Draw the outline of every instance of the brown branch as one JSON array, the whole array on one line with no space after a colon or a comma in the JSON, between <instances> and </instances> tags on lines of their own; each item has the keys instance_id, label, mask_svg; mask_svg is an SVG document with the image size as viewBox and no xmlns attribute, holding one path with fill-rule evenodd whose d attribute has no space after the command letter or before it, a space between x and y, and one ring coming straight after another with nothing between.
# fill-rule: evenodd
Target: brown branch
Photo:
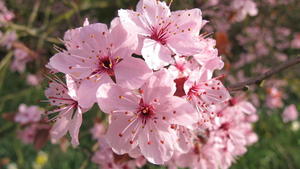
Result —
<instances>
[{"instance_id":1,"label":"brown branch","mask_svg":"<svg viewBox=\"0 0 300 169\"><path fill-rule=\"evenodd\" d=\"M300 63L300 56L298 56L294 58L283 63L282 64L271 69L265 73L257 77L251 78L250 79L243 82L240 82L236 84L230 85L228 88L229 91L236 91L245 89L249 88L247 86L255 84L258 85L260 85L262 81L268 78L269 78L275 74L285 70L291 67Z\"/></svg>"}]
</instances>

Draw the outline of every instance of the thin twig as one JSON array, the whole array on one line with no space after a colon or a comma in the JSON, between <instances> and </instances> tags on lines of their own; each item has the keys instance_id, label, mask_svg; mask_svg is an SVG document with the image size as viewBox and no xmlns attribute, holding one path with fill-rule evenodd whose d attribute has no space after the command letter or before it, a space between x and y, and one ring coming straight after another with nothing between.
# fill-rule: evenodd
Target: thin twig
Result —
<instances>
[{"instance_id":1,"label":"thin twig","mask_svg":"<svg viewBox=\"0 0 300 169\"><path fill-rule=\"evenodd\" d=\"M285 70L291 67L300 63L300 56L298 56L294 58L285 62L282 64L273 68L265 73L257 77L252 78L243 82L240 82L236 84L230 85L228 88L229 91L235 91L242 90L247 88L247 86L255 84L257 85L261 84L262 81L268 78L269 78L275 74Z\"/></svg>"}]
</instances>

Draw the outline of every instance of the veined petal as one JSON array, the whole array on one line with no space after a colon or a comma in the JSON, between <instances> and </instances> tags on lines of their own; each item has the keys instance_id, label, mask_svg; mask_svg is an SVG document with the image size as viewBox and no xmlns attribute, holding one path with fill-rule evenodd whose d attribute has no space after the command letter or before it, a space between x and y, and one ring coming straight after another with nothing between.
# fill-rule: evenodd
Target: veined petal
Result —
<instances>
[{"instance_id":1,"label":"veined petal","mask_svg":"<svg viewBox=\"0 0 300 169\"><path fill-rule=\"evenodd\" d=\"M112 53L115 54L115 51L123 50L127 50L126 54L123 52L121 52L125 54L119 55L114 55L123 58L131 55L136 48L137 48L136 37L134 37L133 33L126 31L123 25L122 23L121 25L120 19L118 16L116 19L115 17L111 23L110 34L108 38L109 44L112 49L113 49Z\"/></svg>"},{"instance_id":2,"label":"veined petal","mask_svg":"<svg viewBox=\"0 0 300 169\"><path fill-rule=\"evenodd\" d=\"M231 97L228 91L219 80L212 79L201 85L201 90L206 93L201 95L201 99L206 103L211 104L215 104L223 102L230 99Z\"/></svg>"},{"instance_id":3,"label":"veined petal","mask_svg":"<svg viewBox=\"0 0 300 169\"><path fill-rule=\"evenodd\" d=\"M73 57L70 55L60 52L62 53L58 53L51 58L50 59L49 65L55 69L66 74L69 74L78 79L87 77L89 75L93 72L92 71L90 67L81 66L79 63L80 63L80 60L77 58ZM78 66L75 66L76 65Z\"/></svg>"},{"instance_id":4,"label":"veined petal","mask_svg":"<svg viewBox=\"0 0 300 169\"><path fill-rule=\"evenodd\" d=\"M243 102L238 103L238 105L241 111L249 115L254 113L256 112L256 108L249 102L245 101L241 101Z\"/></svg>"},{"instance_id":5,"label":"veined petal","mask_svg":"<svg viewBox=\"0 0 300 169\"><path fill-rule=\"evenodd\" d=\"M142 54L144 59L148 66L152 69L157 70L165 66L169 65L172 61L171 54L172 54L170 50L165 46L154 40L150 39L145 39L143 43Z\"/></svg>"},{"instance_id":6,"label":"veined petal","mask_svg":"<svg viewBox=\"0 0 300 169\"><path fill-rule=\"evenodd\" d=\"M148 27L149 27L147 23L140 17L141 14L137 12L131 11L133 10L128 10L120 9L118 12L118 14L120 18L120 20L124 27L128 32L136 32L137 34L150 35L150 33Z\"/></svg>"},{"instance_id":7,"label":"veined petal","mask_svg":"<svg viewBox=\"0 0 300 169\"><path fill-rule=\"evenodd\" d=\"M139 127L141 127L141 125L139 121L134 119L138 118L134 115L126 115L125 112L121 112L123 113L113 113L111 119L111 123L109 126L106 136L106 138L108 142L112 148L115 153L119 154L123 154L128 153L134 149L138 144L136 135L137 136L140 132Z\"/></svg>"},{"instance_id":8,"label":"veined petal","mask_svg":"<svg viewBox=\"0 0 300 169\"><path fill-rule=\"evenodd\" d=\"M146 103L150 103L155 99L165 98L171 96L175 93L176 89L176 85L173 78L171 76L165 69L163 69L159 71L154 73L153 74L148 80L141 88L141 89L143 93L143 98Z\"/></svg>"},{"instance_id":9,"label":"veined petal","mask_svg":"<svg viewBox=\"0 0 300 169\"><path fill-rule=\"evenodd\" d=\"M115 73L117 84L123 87L126 87L132 89L136 89L142 86L147 79L152 75L152 71L146 64L142 59L139 59L131 57L128 57L123 59L120 63L116 65L115 69Z\"/></svg>"},{"instance_id":10,"label":"veined petal","mask_svg":"<svg viewBox=\"0 0 300 169\"><path fill-rule=\"evenodd\" d=\"M169 8L165 2L163 2L155 0L140 0L136 8L137 12L140 12L147 20L150 26L151 25L157 25L162 18L164 19L170 16L171 14L171 12Z\"/></svg>"},{"instance_id":11,"label":"veined petal","mask_svg":"<svg viewBox=\"0 0 300 169\"><path fill-rule=\"evenodd\" d=\"M67 133L69 129L69 125L71 118L73 110L74 109L70 110L68 109L65 111L70 111L70 112L58 119L53 126L50 131L51 140L54 142L56 142L66 134L68 134ZM61 114L66 112L64 111L59 113L61 113Z\"/></svg>"},{"instance_id":12,"label":"veined petal","mask_svg":"<svg viewBox=\"0 0 300 169\"><path fill-rule=\"evenodd\" d=\"M66 82L68 89L68 95L74 100L78 100L77 93L78 87L74 78L71 76L67 74L66 77Z\"/></svg>"},{"instance_id":13,"label":"veined petal","mask_svg":"<svg viewBox=\"0 0 300 169\"><path fill-rule=\"evenodd\" d=\"M69 132L72 139L72 141L71 142L74 147L79 145L79 142L78 137L80 129L82 122L82 112L80 108L77 108L77 110L74 115L71 121L70 120L69 128Z\"/></svg>"},{"instance_id":14,"label":"veined petal","mask_svg":"<svg viewBox=\"0 0 300 169\"><path fill-rule=\"evenodd\" d=\"M166 123L156 127L155 124L150 124L153 122L149 122L141 132L138 139L139 145L141 152L148 161L155 164L163 164L171 158L174 152L174 142L172 141L176 140L176 134L170 128ZM153 133L148 131L153 130Z\"/></svg>"},{"instance_id":15,"label":"veined petal","mask_svg":"<svg viewBox=\"0 0 300 169\"><path fill-rule=\"evenodd\" d=\"M98 104L101 110L106 113L121 112L123 113L136 111L137 107L138 109L139 98L136 96L129 90L118 86L113 83L107 83L102 85L101 85L97 91L97 98Z\"/></svg>"},{"instance_id":16,"label":"veined petal","mask_svg":"<svg viewBox=\"0 0 300 169\"><path fill-rule=\"evenodd\" d=\"M197 54L200 50L198 43L199 43L197 36L189 36L185 34L178 34L178 35L170 37L167 42L167 46L176 54L180 55L189 56Z\"/></svg>"},{"instance_id":17,"label":"veined petal","mask_svg":"<svg viewBox=\"0 0 300 169\"><path fill-rule=\"evenodd\" d=\"M97 101L96 97L96 93L100 85L106 83L113 83L111 79L108 75L103 73L102 75L101 73L101 77L94 77L90 79L83 80L78 90L78 96L79 100L78 101L79 105L84 108L91 108L96 101Z\"/></svg>"},{"instance_id":18,"label":"veined petal","mask_svg":"<svg viewBox=\"0 0 300 169\"><path fill-rule=\"evenodd\" d=\"M181 10L172 12L171 19L175 24L176 22L176 27L180 30L182 34L197 36L199 35L201 29L203 24L202 21L202 13L200 9L194 8L196 9L186 10ZM181 34L177 34L174 36L179 35ZM184 30L184 32L181 31Z\"/></svg>"},{"instance_id":19,"label":"veined petal","mask_svg":"<svg viewBox=\"0 0 300 169\"><path fill-rule=\"evenodd\" d=\"M197 112L191 104L187 102L187 100L181 98L176 96L173 96L168 98L158 106L157 107L157 111L160 112L161 116L164 116L167 121L171 124L177 124L185 127L191 129L193 129L193 124L197 122Z\"/></svg>"}]
</instances>

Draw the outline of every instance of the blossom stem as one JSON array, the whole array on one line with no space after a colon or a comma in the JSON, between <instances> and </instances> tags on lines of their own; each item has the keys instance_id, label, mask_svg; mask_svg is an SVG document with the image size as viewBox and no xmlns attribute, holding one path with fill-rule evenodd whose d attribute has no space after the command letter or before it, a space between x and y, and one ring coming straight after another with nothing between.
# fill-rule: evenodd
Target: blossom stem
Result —
<instances>
[{"instance_id":1,"label":"blossom stem","mask_svg":"<svg viewBox=\"0 0 300 169\"><path fill-rule=\"evenodd\" d=\"M275 74L276 74L289 68L300 63L300 56L298 56L285 62L278 66L276 66L268 71L256 77L250 78L250 79L243 82L240 82L236 84L230 85L228 88L229 91L237 91L247 89L249 85L255 85L253 84L260 85L262 81L269 78Z\"/></svg>"}]
</instances>

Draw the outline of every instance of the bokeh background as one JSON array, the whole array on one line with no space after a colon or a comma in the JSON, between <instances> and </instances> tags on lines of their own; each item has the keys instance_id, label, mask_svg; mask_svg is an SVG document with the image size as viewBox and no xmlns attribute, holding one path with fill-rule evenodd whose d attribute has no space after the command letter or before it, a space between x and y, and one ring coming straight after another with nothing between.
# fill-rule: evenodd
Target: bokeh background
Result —
<instances>
[{"instance_id":1,"label":"bokeh background","mask_svg":"<svg viewBox=\"0 0 300 169\"><path fill-rule=\"evenodd\" d=\"M46 110L50 109L47 103L41 102L45 99L44 90L47 86L45 63L56 53L55 47L63 47L61 40L66 30L81 26L85 18L89 18L90 23L98 22L109 23L117 14L119 8L135 9L136 0L1 0L0 6L1 10L0 15L0 103L0 168L19 169L43 168L48 169L97 169L97 165L91 162L91 158L95 150L93 146L97 142L92 139L89 129L93 127L94 122L103 118L99 109L95 107L85 115L80 135L80 146L74 149L66 138L59 144L51 144L47 136L41 132L38 140L26 145L19 136L23 126L14 122L13 117L18 110L19 104L37 105ZM300 54L300 0L173 0L172 10L196 8L201 8L204 18L210 22L203 28L202 33L217 40L217 47L224 60L226 66L220 74L227 74L225 79L227 86L256 76ZM284 123L282 119L282 112L288 105L295 104L300 111L300 66L296 64L293 68L280 73L258 85L252 86L246 91L231 93L246 98L256 106L259 116L259 120L254 126L260 140L249 148L245 155L236 159L236 163L230 168L237 169L280 169L284 168L293 169L300 169L300 124L299 119ZM160 168L160 167L148 164L145 168ZM19 66L24 64L24 68Z\"/></svg>"}]
</instances>

